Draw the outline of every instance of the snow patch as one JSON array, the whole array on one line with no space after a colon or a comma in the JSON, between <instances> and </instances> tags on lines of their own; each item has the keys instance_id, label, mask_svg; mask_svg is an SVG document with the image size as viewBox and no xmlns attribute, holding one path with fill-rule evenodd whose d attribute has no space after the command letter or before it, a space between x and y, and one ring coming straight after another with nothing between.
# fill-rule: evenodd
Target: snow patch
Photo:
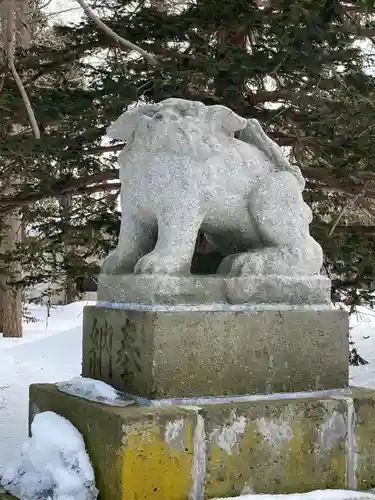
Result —
<instances>
[{"instance_id":1,"label":"snow patch","mask_svg":"<svg viewBox=\"0 0 375 500\"><path fill-rule=\"evenodd\" d=\"M19 339L7 338L0 338L0 467L0 477L4 467L18 457L24 441L28 439L27 427L29 407L29 385L35 383L53 383L70 379L80 374L81 368L82 346L82 311L87 302L79 302L72 307L66 306L52 308L48 317L46 307L32 304L28 306L29 311L38 322L23 323L23 338Z\"/></svg>"},{"instance_id":2,"label":"snow patch","mask_svg":"<svg viewBox=\"0 0 375 500\"><path fill-rule=\"evenodd\" d=\"M45 412L36 415L31 426L32 437L25 442L22 448L21 456L5 469L1 482L2 486L9 492L21 500L95 500L99 494L95 486L94 472L89 458L86 452L84 440L78 430L66 419L52 412Z\"/></svg>"},{"instance_id":3,"label":"snow patch","mask_svg":"<svg viewBox=\"0 0 375 500\"><path fill-rule=\"evenodd\" d=\"M118 406L122 407L134 404L134 400L127 399L118 391L111 386L101 381L83 377L73 377L70 381L62 382L58 382L56 385L60 391L72 395L86 399L91 401L98 402L113 406Z\"/></svg>"}]
</instances>

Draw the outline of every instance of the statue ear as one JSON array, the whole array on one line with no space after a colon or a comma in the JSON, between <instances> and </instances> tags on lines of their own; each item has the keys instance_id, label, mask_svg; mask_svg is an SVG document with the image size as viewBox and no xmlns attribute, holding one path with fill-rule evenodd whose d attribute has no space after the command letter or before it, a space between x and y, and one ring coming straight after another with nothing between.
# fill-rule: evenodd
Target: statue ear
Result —
<instances>
[{"instance_id":1,"label":"statue ear","mask_svg":"<svg viewBox=\"0 0 375 500\"><path fill-rule=\"evenodd\" d=\"M208 115L216 122L217 120L217 128L221 127L227 132L231 134L238 131L243 130L247 124L247 120L238 115L234 111L224 106L218 105L208 106L207 111Z\"/></svg>"},{"instance_id":2,"label":"statue ear","mask_svg":"<svg viewBox=\"0 0 375 500\"><path fill-rule=\"evenodd\" d=\"M117 120L116 120L107 128L106 133L107 136L113 139L120 140L127 140L131 137L134 132L138 122L139 118L143 115L152 115L156 110L155 105L141 105L123 112Z\"/></svg>"},{"instance_id":3,"label":"statue ear","mask_svg":"<svg viewBox=\"0 0 375 500\"><path fill-rule=\"evenodd\" d=\"M131 111L126 111L120 115L120 117L111 124L106 130L106 135L112 139L121 140L126 140L130 138L134 131L137 117L135 115L135 110L129 110Z\"/></svg>"}]
</instances>

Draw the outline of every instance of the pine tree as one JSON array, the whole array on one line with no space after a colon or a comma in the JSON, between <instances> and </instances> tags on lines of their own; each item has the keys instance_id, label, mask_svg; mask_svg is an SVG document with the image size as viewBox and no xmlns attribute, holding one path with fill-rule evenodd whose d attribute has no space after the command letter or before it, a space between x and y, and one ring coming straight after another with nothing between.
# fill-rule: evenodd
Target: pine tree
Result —
<instances>
[{"instance_id":1,"label":"pine tree","mask_svg":"<svg viewBox=\"0 0 375 500\"><path fill-rule=\"evenodd\" d=\"M375 188L373 184L374 129L375 107L374 79L365 68L373 63L356 42L364 37L371 42L375 31L373 2L346 2L335 0L226 0L220 3L212 0L198 0L194 3L166 2L167 7L139 5L126 0L103 0L98 7L89 2L101 18L114 32L144 49L158 60L158 66L118 44L88 18L74 27L62 26L57 31L64 41L61 47L52 47L47 43L37 43L18 60L19 67L28 73L28 90L43 137L37 144L32 137L13 137L0 145L0 151L13 160L28 157L30 164L23 172L23 183L10 199L0 198L0 210L30 204L36 213L43 199L71 195L78 208L82 195L96 216L85 213L81 229L73 230L86 242L89 226L104 223L115 229L119 219L112 196L118 188L118 182L109 185L107 181L117 179L115 157L122 144L103 144L101 139L105 129L128 105L143 101L157 101L173 96L229 106L243 116L258 119L272 138L291 151L293 160L300 166L307 180L306 200L313 207L315 215L312 231L325 249L327 270L333 278L333 296L348 301L370 300L370 296L362 292L374 278L373 225ZM27 116L11 82L7 81L0 99L6 122L17 116L17 121L27 124ZM78 82L72 81L66 75L71 65L85 78ZM94 192L108 193L110 202L98 206ZM57 225L52 221L54 238L49 239L51 250L59 245ZM46 81L54 85L40 85Z\"/></svg>"},{"instance_id":2,"label":"pine tree","mask_svg":"<svg viewBox=\"0 0 375 500\"><path fill-rule=\"evenodd\" d=\"M207 104L221 103L230 107L243 116L260 120L267 131L281 146L291 148L293 158L300 166L307 179L306 199L314 208L315 216L313 232L325 248L327 269L335 278L342 276L340 287L345 287L345 275L356 265L358 279L366 283L373 280L372 232L362 228L370 226L374 217L373 198L375 194L372 159L374 154L374 78L365 71L371 60L356 43L360 39L374 35L373 2L344 2L336 0L271 0L266 2L243 0L226 0L220 3L212 0L202 0L181 6L164 9L143 6L134 10L134 3L123 0L105 0L99 12L107 25L120 35L139 45L157 57L161 66L153 67L143 57L129 58L129 52L120 48L90 21L75 28L62 28L60 32L88 48L87 54L106 54L92 72L91 89L105 97L105 105L101 111L101 123L106 124L119 114L127 105L137 101L158 101L171 96L203 101Z\"/></svg>"}]
</instances>

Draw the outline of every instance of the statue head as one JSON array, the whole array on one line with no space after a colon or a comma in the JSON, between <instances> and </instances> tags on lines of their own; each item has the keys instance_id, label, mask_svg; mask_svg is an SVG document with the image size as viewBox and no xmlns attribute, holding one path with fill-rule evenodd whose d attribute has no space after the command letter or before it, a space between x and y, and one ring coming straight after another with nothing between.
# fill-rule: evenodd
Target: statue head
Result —
<instances>
[{"instance_id":1,"label":"statue head","mask_svg":"<svg viewBox=\"0 0 375 500\"><path fill-rule=\"evenodd\" d=\"M107 130L107 135L112 138L127 141L129 146L136 146L141 147L145 150L168 148L169 153L172 149L181 154L199 155L201 157L210 156L216 150L220 150L220 135L223 141L227 137L233 137L235 132L242 130L246 127L247 121L228 108L219 105L207 106L198 101L190 101L174 98L170 98L156 104L141 105L124 112Z\"/></svg>"}]
</instances>

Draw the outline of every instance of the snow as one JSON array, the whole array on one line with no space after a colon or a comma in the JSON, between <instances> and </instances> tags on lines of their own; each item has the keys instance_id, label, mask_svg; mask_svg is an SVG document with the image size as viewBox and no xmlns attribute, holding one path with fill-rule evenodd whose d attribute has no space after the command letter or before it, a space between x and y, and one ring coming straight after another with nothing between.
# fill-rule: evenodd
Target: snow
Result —
<instances>
[{"instance_id":1,"label":"snow","mask_svg":"<svg viewBox=\"0 0 375 500\"><path fill-rule=\"evenodd\" d=\"M29 305L29 313L39 321L37 323L24 323L24 337L20 339L0 338L0 476L4 466L19 455L20 447L28 436L28 411L29 407L28 398L29 385L33 383L44 383L64 381L80 375L81 369L81 356L82 350L81 343L82 309L88 302L78 302L65 306L57 307L51 310L51 316L47 318L47 310L44 306Z\"/></svg>"},{"instance_id":2,"label":"snow","mask_svg":"<svg viewBox=\"0 0 375 500\"><path fill-rule=\"evenodd\" d=\"M108 386L80 378L81 368L81 352L82 308L90 302L78 302L65 306L60 306L52 309L48 318L46 307L34 305L29 306L30 313L39 321L35 323L24 323L24 337L20 339L0 338L0 476L4 471L4 467L19 457L23 444L28 438L28 388L31 383L48 383L65 382L59 385L59 389L93 399L105 398L108 404L127 404L131 402L117 400L118 394ZM357 316L352 319L352 336L361 355L368 361L369 365L350 368L350 385L375 388L375 311L361 307ZM362 499L367 498L350 492L328 491L295 496L290 495L287 500L325 500ZM285 496L244 495L240 500L283 500ZM72 500L67 497L62 500Z\"/></svg>"},{"instance_id":3,"label":"snow","mask_svg":"<svg viewBox=\"0 0 375 500\"><path fill-rule=\"evenodd\" d=\"M98 493L95 484L94 472L89 458L86 452L84 440L76 428L66 419L52 412L45 412L36 415L31 427L32 437L27 440L23 446L21 456L5 468L1 483L8 492L23 500L49 499L54 500L96 500Z\"/></svg>"},{"instance_id":4,"label":"snow","mask_svg":"<svg viewBox=\"0 0 375 500\"><path fill-rule=\"evenodd\" d=\"M340 490L326 490L324 491L318 490L312 492L301 494L279 495L245 495L233 498L230 500L375 500L375 495L357 492L353 492ZM218 498L217 500L227 500Z\"/></svg>"},{"instance_id":5,"label":"snow","mask_svg":"<svg viewBox=\"0 0 375 500\"><path fill-rule=\"evenodd\" d=\"M114 406L127 406L135 403L134 401L129 399L124 399L121 394L109 385L101 381L82 377L76 377L66 382L59 382L57 385L60 391L92 401L99 402Z\"/></svg>"},{"instance_id":6,"label":"snow","mask_svg":"<svg viewBox=\"0 0 375 500\"><path fill-rule=\"evenodd\" d=\"M351 318L351 324L352 328L351 333L352 337L355 342L358 352L369 364L367 365L356 367L351 367L350 374L350 385L360 387L375 388L375 310L368 307L359 307L356 315Z\"/></svg>"}]
</instances>

